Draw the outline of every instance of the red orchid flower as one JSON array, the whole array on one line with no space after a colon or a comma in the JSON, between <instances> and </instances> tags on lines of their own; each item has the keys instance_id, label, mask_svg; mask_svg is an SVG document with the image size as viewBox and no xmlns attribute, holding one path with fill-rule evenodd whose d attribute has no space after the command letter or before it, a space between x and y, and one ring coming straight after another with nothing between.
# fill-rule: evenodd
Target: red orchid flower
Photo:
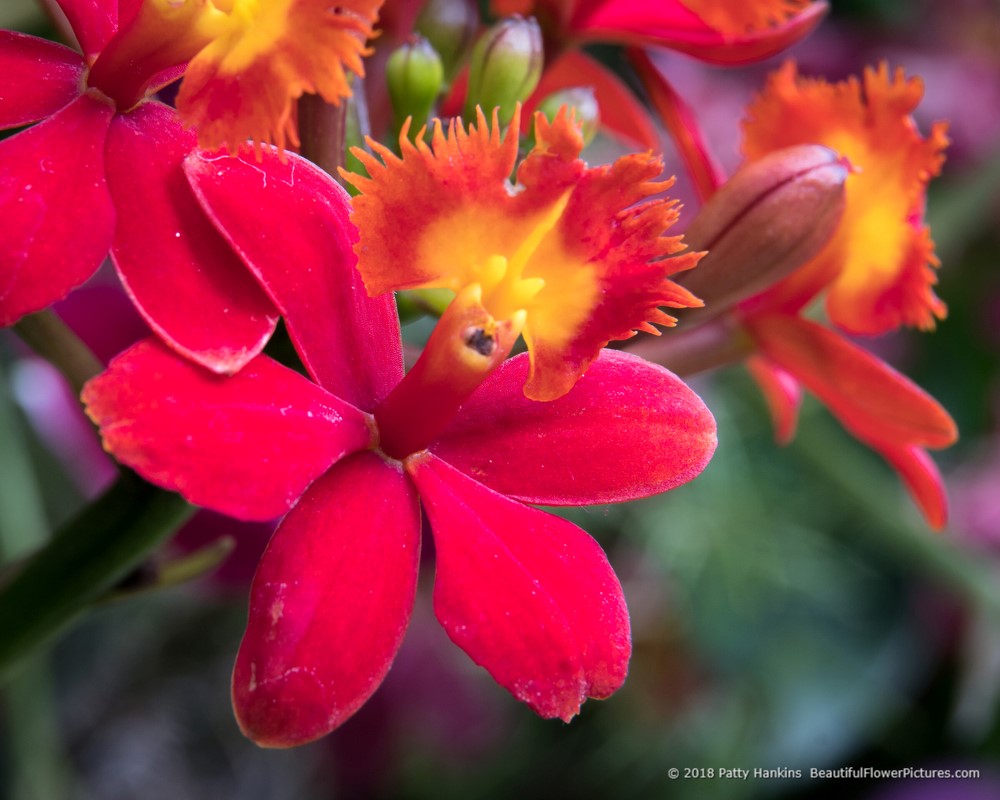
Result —
<instances>
[{"instance_id":1,"label":"red orchid flower","mask_svg":"<svg viewBox=\"0 0 1000 800\"><path fill-rule=\"evenodd\" d=\"M671 48L711 63L730 65L743 64L767 58L783 50L815 28L828 9L827 3L808 0L662 0L653 4L636 0L493 0L490 5L496 15L535 14L554 40L575 43L600 42Z\"/></svg>"},{"instance_id":2,"label":"red orchid flower","mask_svg":"<svg viewBox=\"0 0 1000 800\"><path fill-rule=\"evenodd\" d=\"M59 0L83 49L82 55L59 45L12 32L0 32L0 128L43 122L0 143L0 254L11 267L0 277L0 324L8 324L59 299L92 275L109 251L127 291L150 326L176 350L219 372L234 372L260 351L276 325L277 310L200 210L184 180L181 162L195 147L195 135L183 129L174 110L150 98L157 89L184 73L178 104L182 122L195 126L202 145L238 151L249 137L259 152L260 141L296 142L291 102L304 92L317 92L330 102L350 93L345 72L362 72L361 61L380 0L354 0L334 6L315 0L282 0L262 5L244 0L216 4L213 0L128 0Z\"/></svg>"},{"instance_id":3,"label":"red orchid flower","mask_svg":"<svg viewBox=\"0 0 1000 800\"><path fill-rule=\"evenodd\" d=\"M604 352L569 392L549 404L528 400L521 391L529 373L526 353L509 360L492 372L433 438L413 451L406 443L434 403L430 396L416 412L386 402L412 379L403 375L399 327L391 294L369 298L355 269L347 194L310 164L292 155L264 178L253 164L193 156L187 160L188 176L212 219L256 272L281 310L303 362L315 383L261 355L231 379L211 374L147 340L121 355L83 393L90 415L100 426L108 449L147 478L206 506L246 519L263 519L287 511L259 566L251 592L250 617L232 678L236 716L247 735L264 746L293 746L321 737L352 715L382 682L400 645L415 598L422 506L430 522L436 553L434 611L451 638L502 685L544 717L572 718L586 698L610 696L625 678L630 651L628 618L620 586L599 546L574 524L522 504L567 505L628 500L671 488L698 475L715 447L715 422L699 398L672 374L625 353ZM266 179L282 212L255 220L252 197ZM464 342L470 360L482 356L475 338Z\"/></svg>"},{"instance_id":4,"label":"red orchid flower","mask_svg":"<svg viewBox=\"0 0 1000 800\"><path fill-rule=\"evenodd\" d=\"M542 98L560 89L584 85L593 86L603 125L626 139L655 150L659 140L644 108L618 76L580 50L581 45L596 42L671 49L714 64L736 66L769 58L808 35L826 15L828 3L805 0L664 0L654 3L631 0L495 0L490 4L496 14L534 14L543 26L550 52L542 80L526 107L529 113Z\"/></svg>"},{"instance_id":5,"label":"red orchid flower","mask_svg":"<svg viewBox=\"0 0 1000 800\"><path fill-rule=\"evenodd\" d=\"M940 170L946 140L943 123L935 123L928 138L921 137L911 115L923 92L919 79L905 79L899 70L891 77L887 66L866 70L863 81L851 79L836 85L799 77L791 61L770 77L766 89L751 104L744 127L747 162L725 185L691 117L677 113L673 129L691 173L707 204L689 231L689 237L705 215L718 215L733 199L733 187L753 169L763 169L765 162L784 163L802 146L813 152L822 144L852 169L846 180L842 214L828 239L811 249L794 271L730 309L730 319L719 330L723 341L742 352L753 351L746 362L768 402L779 442L787 442L794 436L802 387L814 393L855 437L882 455L897 470L931 527L941 528L947 519L947 500L941 476L925 450L949 446L958 438L954 422L937 402L893 369L837 332L798 316L819 293L825 292L828 321L851 332L880 333L908 323L928 329L946 310L933 291L935 258L923 215L927 181ZM671 89L649 59L639 54L634 60L656 104L677 112ZM709 251L706 276L727 267L711 261L713 246L701 242ZM740 237L733 233L726 249L731 261L740 248ZM803 210L799 204L780 212L785 225ZM750 229L742 247L753 248L759 233ZM745 260L734 260L730 267L745 267Z\"/></svg>"},{"instance_id":6,"label":"red orchid flower","mask_svg":"<svg viewBox=\"0 0 1000 800\"><path fill-rule=\"evenodd\" d=\"M110 253L125 288L144 318L174 349L217 371L234 372L260 351L276 324L278 312L244 265L204 215L183 176L182 161L196 147L195 135L182 129L175 112L148 95L177 74L155 57L113 71L102 67L102 54L132 46L128 25L120 25L118 0L59 0L83 48L83 55L58 44L17 33L0 30L0 128L38 123L0 143L0 324L10 325L24 315L46 307L88 279Z\"/></svg>"}]
</instances>

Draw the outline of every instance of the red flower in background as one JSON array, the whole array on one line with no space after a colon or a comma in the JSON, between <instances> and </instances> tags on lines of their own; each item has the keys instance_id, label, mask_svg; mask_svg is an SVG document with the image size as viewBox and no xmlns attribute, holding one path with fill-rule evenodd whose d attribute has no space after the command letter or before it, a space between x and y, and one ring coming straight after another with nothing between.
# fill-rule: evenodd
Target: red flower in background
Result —
<instances>
[{"instance_id":1,"label":"red flower in background","mask_svg":"<svg viewBox=\"0 0 1000 800\"><path fill-rule=\"evenodd\" d=\"M184 179L181 160L195 148L195 135L182 129L173 110L146 95L176 74L158 69L143 74L139 67L93 80L102 52L116 43L119 5L113 0L62 0L85 55L53 43L12 32L0 31L0 127L9 128L42 121L0 143L0 255L6 267L0 277L0 324L10 325L22 316L48 306L88 279L110 253L122 282L146 322L175 349L217 371L234 371L260 350L277 322L277 311L246 268L205 217Z\"/></svg>"},{"instance_id":2,"label":"red flower in background","mask_svg":"<svg viewBox=\"0 0 1000 800\"><path fill-rule=\"evenodd\" d=\"M827 3L808 0L662 0L653 4L636 0L492 0L491 6L496 14L534 14L553 39L577 45L594 41L670 48L711 63L732 65L749 63L772 56L804 36L816 26L828 10Z\"/></svg>"},{"instance_id":3,"label":"red flower in background","mask_svg":"<svg viewBox=\"0 0 1000 800\"><path fill-rule=\"evenodd\" d=\"M0 32L0 129L39 123L0 143L0 255L6 267L0 277L0 324L7 325L58 300L93 274L109 252L126 290L148 324L175 350L218 372L234 372L260 351L276 325L278 313L247 269L201 211L184 177L182 162L196 147L196 134L182 128L177 112L150 96L187 68L180 99L187 120L200 126L197 135L213 146L226 143L235 151L247 137L296 140L290 119L292 98L312 89L333 100L347 92L344 69L360 70L360 57L378 2L363 0L334 9L308 0L282 0L257 10L237 1L226 13L205 0L133 2L110 0L59 0L83 49L82 55L58 44L7 31ZM291 45L288 32L310 29L306 52ZM238 99L251 94L256 102L222 103L220 92ZM260 194L258 215L269 206Z\"/></svg>"},{"instance_id":4,"label":"red flower in background","mask_svg":"<svg viewBox=\"0 0 1000 800\"><path fill-rule=\"evenodd\" d=\"M383 0L346 0L335 4L322 0L144 0L130 24L129 36L119 39L105 57L106 72L120 72L136 61L158 60L166 67L187 62L176 103L183 124L196 129L201 147L212 150L224 147L236 153L249 139L257 149L262 141L284 148L287 143L299 144L292 103L305 93L316 93L332 105L351 95L349 72L364 76L362 57L370 54L366 47Z\"/></svg>"},{"instance_id":5,"label":"red flower in background","mask_svg":"<svg viewBox=\"0 0 1000 800\"><path fill-rule=\"evenodd\" d=\"M576 526L521 503L568 505L627 500L669 489L696 476L715 449L715 422L698 397L670 373L624 353L604 352L572 390L550 404L530 401L521 392L528 373L527 354L511 359L485 380L432 442L414 453L389 436L398 425L380 426L386 399L403 379L398 321L391 296L367 297L354 266L346 195L313 166L293 156L286 165L273 164L269 184L283 212L255 222L251 198L263 179L256 167L234 160L188 159L188 172L209 214L259 276L279 306L314 383L261 355L232 378L211 375L149 341L121 354L83 393L111 453L149 479L198 503L241 518L268 518L289 509L258 569L251 595L250 619L234 672L233 697L240 724L257 743L286 747L322 736L349 717L381 683L401 642L414 599L420 543L420 501L430 521L436 544L435 612L451 637L506 688L543 716L570 719L586 697L607 697L624 681L630 650L628 619L619 584L598 545ZM421 426L420 409L412 409L412 426Z\"/></svg>"},{"instance_id":6,"label":"red flower in background","mask_svg":"<svg viewBox=\"0 0 1000 800\"><path fill-rule=\"evenodd\" d=\"M865 70L862 81L854 78L835 84L799 76L794 62L788 62L771 76L764 91L750 105L744 125L744 153L750 161L781 148L804 143L824 144L848 159L856 171L847 182L847 204L841 224L824 249L794 274L754 300L751 309L797 311L823 291L829 321L852 333L880 334L907 324L929 330L947 311L933 291L937 263L929 230L923 222L927 183L940 172L947 144L946 123L935 123L927 139L921 136L911 115L923 95L922 81L905 77L901 68L891 74L887 64Z\"/></svg>"},{"instance_id":7,"label":"red flower in background","mask_svg":"<svg viewBox=\"0 0 1000 800\"><path fill-rule=\"evenodd\" d=\"M493 0L491 6L496 14L535 14L545 32L547 48L546 70L536 91L525 107L530 112L541 99L560 88L592 86L600 109L601 123L625 139L651 149L659 149L659 139L644 107L618 75L579 49L588 42L671 49L713 64L736 66L769 58L808 35L826 15L828 3L805 0L663 0L653 3L631 0Z\"/></svg>"},{"instance_id":8,"label":"red flower in background","mask_svg":"<svg viewBox=\"0 0 1000 800\"><path fill-rule=\"evenodd\" d=\"M943 123L934 124L927 139L921 136L911 115L922 94L921 83L884 66L838 84L800 78L791 62L771 76L764 91L750 105L744 126L746 163L729 181L723 181L692 117L684 113L668 83L644 53L631 54L657 106L674 116L672 129L695 183L706 202L687 234L709 253L687 285L711 298L716 287L736 286L741 290L708 309L730 314L715 327L718 347L731 348L722 361L743 356L766 397L779 441L788 442L794 436L802 387L814 393L854 436L883 456L899 474L930 525L940 529L947 520L947 499L941 476L925 450L946 447L957 439L956 425L940 405L910 381L842 334L800 316L815 297L824 295L828 321L851 332L882 333L908 323L928 329L946 310L934 293L936 257L923 216L927 183L940 169L946 140ZM823 206L799 202L792 191L784 208L754 207L752 187L795 176L805 180L813 167L829 162L823 151L843 165L841 201L835 219L827 218L823 226L809 216ZM791 252L760 261L761 242L785 229L799 231ZM754 283L756 269L770 276L771 285ZM764 231L752 218L769 213ZM708 229L725 241L700 239Z\"/></svg>"},{"instance_id":9,"label":"red flower in background","mask_svg":"<svg viewBox=\"0 0 1000 800\"><path fill-rule=\"evenodd\" d=\"M925 449L947 447L957 439L957 428L945 410L916 385L840 334L796 315L821 292L830 323L854 333L883 333L907 324L929 329L946 310L934 293L936 259L928 228L922 223L927 182L940 171L947 139L943 122L934 125L928 138L921 137L911 115L923 94L919 79L905 79L901 69L891 76L887 65L865 71L862 82L852 78L837 85L799 77L791 61L772 75L764 91L750 105L744 127L744 150L750 161L795 144L824 144L851 162L854 172L847 178L845 211L828 244L791 275L742 304L738 314L758 351L749 364L766 395L780 440L788 441L794 433L800 384L815 394L854 436L882 455L897 471L932 527L942 528L947 519L947 498L941 477Z\"/></svg>"}]
</instances>

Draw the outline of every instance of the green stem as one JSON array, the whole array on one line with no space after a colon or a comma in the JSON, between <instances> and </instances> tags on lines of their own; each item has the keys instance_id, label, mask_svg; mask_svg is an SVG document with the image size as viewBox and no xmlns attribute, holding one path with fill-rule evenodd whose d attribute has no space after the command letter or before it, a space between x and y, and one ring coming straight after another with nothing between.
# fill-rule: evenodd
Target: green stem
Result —
<instances>
[{"instance_id":1,"label":"green stem","mask_svg":"<svg viewBox=\"0 0 1000 800\"><path fill-rule=\"evenodd\" d=\"M15 800L65 796L67 785L61 741L57 728L57 713L48 658L37 657L7 687L3 694L5 741L10 766L6 795ZM0 360L0 443L0 473L5 477L0 483L0 554L7 560L17 558L46 542L48 528L42 500L36 483L29 449L8 389L4 364Z\"/></svg>"},{"instance_id":2,"label":"green stem","mask_svg":"<svg viewBox=\"0 0 1000 800\"><path fill-rule=\"evenodd\" d=\"M33 800L68 796L70 777L65 757L62 735L57 721L58 716L49 661L44 657L37 657L30 660L22 671L7 686L4 698L7 749L13 767L8 782L8 796L13 800Z\"/></svg>"},{"instance_id":3,"label":"green stem","mask_svg":"<svg viewBox=\"0 0 1000 800\"><path fill-rule=\"evenodd\" d=\"M39 355L57 367L70 383L77 396L85 383L104 369L101 362L79 338L50 308L24 317L12 327L20 338Z\"/></svg>"},{"instance_id":4,"label":"green stem","mask_svg":"<svg viewBox=\"0 0 1000 800\"><path fill-rule=\"evenodd\" d=\"M177 495L157 488L130 473L124 473L111 488L62 527L51 541L19 567L0 589L0 680L9 677L17 664L41 645L49 640L93 602L123 579L149 553L176 530L195 510Z\"/></svg>"},{"instance_id":5,"label":"green stem","mask_svg":"<svg viewBox=\"0 0 1000 800\"><path fill-rule=\"evenodd\" d=\"M192 553L161 564L155 563L144 565L143 569L133 572L129 580L121 583L100 599L103 604L123 600L146 592L157 591L195 580L213 571L232 554L237 542L232 536L222 536Z\"/></svg>"}]
</instances>

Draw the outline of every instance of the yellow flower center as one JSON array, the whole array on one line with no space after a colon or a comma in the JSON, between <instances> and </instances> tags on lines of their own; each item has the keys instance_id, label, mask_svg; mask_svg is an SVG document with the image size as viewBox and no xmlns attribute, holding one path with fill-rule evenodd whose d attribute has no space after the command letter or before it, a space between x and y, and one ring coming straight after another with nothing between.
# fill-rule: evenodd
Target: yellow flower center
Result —
<instances>
[{"instance_id":1,"label":"yellow flower center","mask_svg":"<svg viewBox=\"0 0 1000 800\"><path fill-rule=\"evenodd\" d=\"M273 49L287 31L289 13L294 0L193 0L151 0L150 5L161 24L170 26L174 35L182 40L193 55L208 45L220 62L219 70L233 74L247 68L260 54Z\"/></svg>"},{"instance_id":2,"label":"yellow flower center","mask_svg":"<svg viewBox=\"0 0 1000 800\"><path fill-rule=\"evenodd\" d=\"M510 258L497 254L490 255L483 273L484 306L496 317L508 319L519 310L527 308L547 283L542 277L525 277L525 269L546 237L553 229L563 214L570 195L568 191L534 225Z\"/></svg>"},{"instance_id":3,"label":"yellow flower center","mask_svg":"<svg viewBox=\"0 0 1000 800\"><path fill-rule=\"evenodd\" d=\"M528 220L485 214L480 210L463 209L437 220L430 226L420 245L422 263L442 265L435 278L417 288L444 287L457 293L467 286L478 285L481 290L483 306L498 320L510 320L520 311L527 311L529 327L541 326L550 340L563 343L571 338L592 309L598 290L593 266L568 253L554 230L564 214L571 192L567 191L554 203Z\"/></svg>"},{"instance_id":4,"label":"yellow flower center","mask_svg":"<svg viewBox=\"0 0 1000 800\"><path fill-rule=\"evenodd\" d=\"M263 3L258 0L219 0L210 4L215 12L206 14L202 27L212 40L206 54L218 58L220 72L230 74L237 73L245 69L262 54L274 49L287 33L290 8L294 0L273 0Z\"/></svg>"},{"instance_id":5,"label":"yellow flower center","mask_svg":"<svg viewBox=\"0 0 1000 800\"><path fill-rule=\"evenodd\" d=\"M648 155L627 156L608 166L589 168L578 157L584 143L572 115L562 110L551 124L540 114L535 117L536 146L517 168L517 185L509 181L516 161L519 118L502 138L496 109L491 126L480 110L475 125L435 123L428 144L422 131L413 141L401 132L399 157L382 144L368 140L373 152L353 149L368 175L340 171L342 176L360 191L353 201L352 221L359 227L358 267L370 296L403 289L448 291L467 298L499 324L522 333L532 362L524 393L534 400L551 400L566 394L608 341L627 338L640 330L654 332L653 323L671 325L676 321L659 308L697 306L700 301L666 277L696 264L698 253L669 258L685 248L679 238L663 235L676 218L676 204L664 198L649 199L667 186L651 180L662 172L662 163Z\"/></svg>"}]
</instances>

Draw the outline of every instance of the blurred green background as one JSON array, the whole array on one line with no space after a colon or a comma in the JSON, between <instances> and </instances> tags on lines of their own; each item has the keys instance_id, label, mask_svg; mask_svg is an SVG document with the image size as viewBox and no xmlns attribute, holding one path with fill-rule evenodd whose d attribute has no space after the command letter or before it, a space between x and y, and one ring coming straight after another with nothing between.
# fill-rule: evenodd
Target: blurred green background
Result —
<instances>
[{"instance_id":1,"label":"blurred green background","mask_svg":"<svg viewBox=\"0 0 1000 800\"><path fill-rule=\"evenodd\" d=\"M575 510L567 515L600 540L622 580L632 613L635 649L629 681L611 700L588 703L572 724L537 719L451 645L430 614L431 564L425 565L415 618L389 679L353 720L321 742L288 752L262 751L240 736L228 707L229 674L244 623L247 582L267 529L201 516L191 543L233 534L239 547L227 574L103 605L91 612L1 690L0 796L13 800L163 798L531 798L1000 798L1000 499L1000 234L1000 4L984 0L949 3L878 0L834 0L832 15L816 35L792 51L806 69L838 79L884 57L925 79L928 92L917 123L950 117L954 142L944 176L933 183L927 212L942 263L940 291L950 315L934 335L905 333L878 344L879 352L937 397L959 422L963 440L937 457L953 494L952 525L938 537L926 529L888 467L849 438L817 404L807 400L797 440L787 448L776 448L761 399L741 369L703 376L693 382L718 418L720 449L701 478L666 495L626 505ZM73 471L94 454L59 455L79 433L45 425L62 411L36 405L30 392L50 391L33 358L6 332L0 335L0 543L6 560L27 552L82 503L89 489ZM670 55L661 63L705 118L720 153L732 163L741 105L779 59L747 70L722 71ZM963 781L811 779L808 770L844 767L979 769L980 779ZM670 779L670 768L803 770L802 779ZM31 1L4 0L0 27L45 32Z\"/></svg>"}]
</instances>

